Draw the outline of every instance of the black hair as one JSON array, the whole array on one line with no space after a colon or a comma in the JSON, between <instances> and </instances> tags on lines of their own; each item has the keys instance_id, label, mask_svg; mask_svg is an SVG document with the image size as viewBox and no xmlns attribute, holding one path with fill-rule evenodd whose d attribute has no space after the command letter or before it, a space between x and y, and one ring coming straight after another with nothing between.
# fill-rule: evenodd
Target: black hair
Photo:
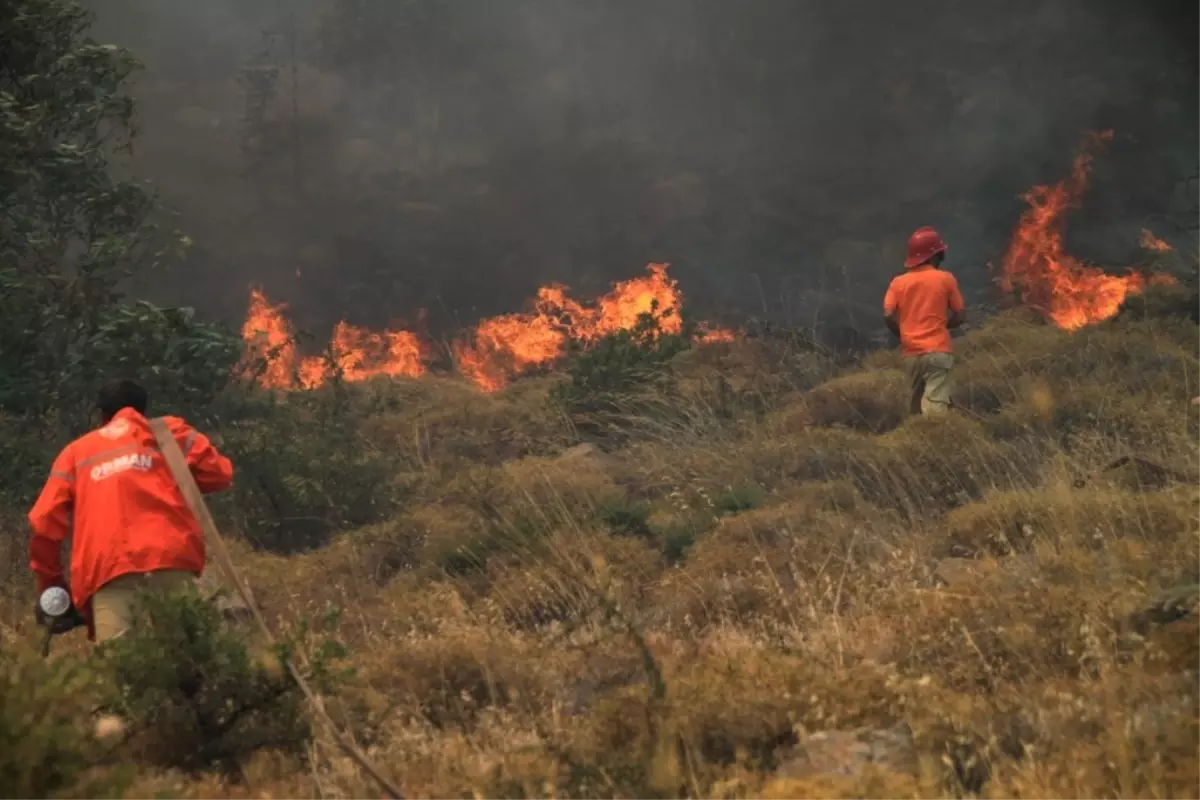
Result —
<instances>
[{"instance_id":1,"label":"black hair","mask_svg":"<svg viewBox=\"0 0 1200 800\"><path fill-rule=\"evenodd\" d=\"M926 262L934 267L940 267L944 260L945 256L945 251L941 251L936 253Z\"/></svg>"},{"instance_id":2,"label":"black hair","mask_svg":"<svg viewBox=\"0 0 1200 800\"><path fill-rule=\"evenodd\" d=\"M96 406L101 413L104 422L108 422L116 413L125 408L132 408L140 414L145 415L148 404L148 395L145 388L132 380L126 379L115 379L107 382L100 390L97 401Z\"/></svg>"}]
</instances>

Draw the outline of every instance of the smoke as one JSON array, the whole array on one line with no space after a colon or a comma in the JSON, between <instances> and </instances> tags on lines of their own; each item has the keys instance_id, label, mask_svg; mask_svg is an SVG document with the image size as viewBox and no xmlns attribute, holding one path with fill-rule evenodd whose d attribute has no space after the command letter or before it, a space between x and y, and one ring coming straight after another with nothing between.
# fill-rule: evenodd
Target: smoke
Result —
<instances>
[{"instance_id":1,"label":"smoke","mask_svg":"<svg viewBox=\"0 0 1200 800\"><path fill-rule=\"evenodd\" d=\"M1195 3L1035 0L1004 3L756 0L754 4L707 0L605 1L506 0L95 0L97 37L131 47L148 66L136 87L143 135L129 168L152 180L198 247L184 266L144 288L163 301L189 303L232 322L242 318L251 282L291 304L294 321L322 335L339 319L376 326L399 320L440 332L519 307L542 283L564 281L580 296L641 272L649 261L667 261L697 315L766 315L797 324L833 319L870 327L886 282L898 269L906 236L919 225L935 224L951 244L948 264L976 302L989 298L988 262L997 262L1021 211L1020 192L1063 177L1083 132L1112 127L1118 138L1096 165L1092 189L1072 222L1068 246L1082 258L1116 266L1138 259L1140 229L1194 242L1197 160L1197 11Z\"/></svg>"}]
</instances>

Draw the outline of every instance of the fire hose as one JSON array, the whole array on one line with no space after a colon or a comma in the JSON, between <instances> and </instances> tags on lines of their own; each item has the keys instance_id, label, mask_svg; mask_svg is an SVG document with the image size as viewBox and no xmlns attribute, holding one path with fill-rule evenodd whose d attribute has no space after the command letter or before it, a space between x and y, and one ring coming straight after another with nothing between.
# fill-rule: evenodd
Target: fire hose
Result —
<instances>
[{"instance_id":1,"label":"fire hose","mask_svg":"<svg viewBox=\"0 0 1200 800\"><path fill-rule=\"evenodd\" d=\"M150 421L150 426L165 461L180 489L185 501L203 529L207 545L226 581L234 587L252 614L257 626L267 642L273 645L275 641L248 587L242 579L235 566L182 452L163 418L155 418ZM320 698L310 687L290 658L284 658L284 665L308 702L313 718L323 723L340 748L380 785L390 797L402 800L404 795L337 726L325 710Z\"/></svg>"},{"instance_id":2,"label":"fire hose","mask_svg":"<svg viewBox=\"0 0 1200 800\"><path fill-rule=\"evenodd\" d=\"M240 577L182 452L163 419L156 418L150 421L151 430L185 501L203 529L207 546L227 583L233 586L251 613L261 633L270 645L275 641L247 585ZM320 698L311 688L290 658L284 658L283 663L290 675L306 698L313 718L324 724L339 747L381 786L389 797L403 800L403 794L337 726L325 710ZM46 628L42 648L42 657L48 657L52 637L87 623L73 604L69 592L62 587L54 586L43 591L38 600L36 610L38 621Z\"/></svg>"}]
</instances>

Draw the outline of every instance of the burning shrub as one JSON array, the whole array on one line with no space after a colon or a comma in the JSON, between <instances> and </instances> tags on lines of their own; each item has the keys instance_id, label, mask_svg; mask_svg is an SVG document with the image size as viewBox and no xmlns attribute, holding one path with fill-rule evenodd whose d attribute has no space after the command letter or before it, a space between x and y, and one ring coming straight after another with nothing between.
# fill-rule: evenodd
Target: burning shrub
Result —
<instances>
[{"instance_id":1,"label":"burning shrub","mask_svg":"<svg viewBox=\"0 0 1200 800\"><path fill-rule=\"evenodd\" d=\"M586 347L576 343L571 351L566 371L570 381L557 387L552 396L563 407L581 433L601 438L617 434L629 425L631 417L664 413L668 410L664 403L654 402L654 396L670 393L671 377L667 364L675 355L691 346L690 336L685 333L664 333L658 318L648 314L642 316L635 329L617 331Z\"/></svg>"}]
</instances>

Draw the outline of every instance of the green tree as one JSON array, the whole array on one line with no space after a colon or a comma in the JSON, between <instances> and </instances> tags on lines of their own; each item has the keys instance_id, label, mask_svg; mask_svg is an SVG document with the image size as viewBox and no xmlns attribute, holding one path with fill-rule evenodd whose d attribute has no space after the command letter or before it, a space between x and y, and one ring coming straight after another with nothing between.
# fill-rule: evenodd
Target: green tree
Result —
<instances>
[{"instance_id":1,"label":"green tree","mask_svg":"<svg viewBox=\"0 0 1200 800\"><path fill-rule=\"evenodd\" d=\"M153 197L141 184L114 179L109 168L112 155L131 143L133 100L121 87L138 65L133 57L116 46L98 44L84 37L91 18L80 6L60 0L17 0L0 5L0 41L6 43L0 55L0 321L3 346L0 358L0 383L7 389L3 398L5 410L44 412L72 388L62 365L74 356L77 362L106 310L118 302L118 284L145 262Z\"/></svg>"},{"instance_id":2,"label":"green tree","mask_svg":"<svg viewBox=\"0 0 1200 800\"><path fill-rule=\"evenodd\" d=\"M143 182L118 177L112 161L131 146L134 134L134 103L124 86L139 64L126 50L87 38L91 15L76 3L65 0L7 0L0 8L0 233L0 428L16 433L0 442L4 493L20 502L46 467L36 468L64 439L85 429L95 388L111 372L120 370L144 375L157 393L156 404L163 411L202 407L224 384L237 353L236 340L227 332L195 320L189 311L126 303L121 290L128 279L177 255L188 240L177 235L164 237L152 222L157 200Z\"/></svg>"}]
</instances>

